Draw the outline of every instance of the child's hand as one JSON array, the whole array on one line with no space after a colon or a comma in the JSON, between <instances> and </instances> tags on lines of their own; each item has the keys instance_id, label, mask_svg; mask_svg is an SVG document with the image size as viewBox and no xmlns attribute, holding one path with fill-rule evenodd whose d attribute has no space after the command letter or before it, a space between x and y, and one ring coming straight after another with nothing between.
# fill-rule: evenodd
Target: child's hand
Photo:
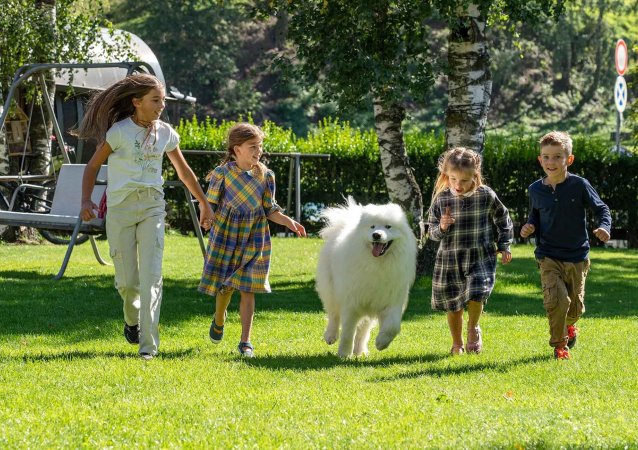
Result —
<instances>
[{"instance_id":1,"label":"child's hand","mask_svg":"<svg viewBox=\"0 0 638 450\"><path fill-rule=\"evenodd\" d=\"M520 235L522 238L526 238L535 232L535 227L533 224L527 223L523 225L520 231Z\"/></svg>"},{"instance_id":2,"label":"child's hand","mask_svg":"<svg viewBox=\"0 0 638 450\"><path fill-rule=\"evenodd\" d=\"M199 222L200 226L206 230L209 230L211 227L213 222L214 214L210 205L207 201L205 204L200 203L200 217Z\"/></svg>"},{"instance_id":3,"label":"child's hand","mask_svg":"<svg viewBox=\"0 0 638 450\"><path fill-rule=\"evenodd\" d=\"M501 263L503 264L507 264L512 261L512 256L511 252L507 251L503 251L496 252L502 255L501 256Z\"/></svg>"},{"instance_id":4,"label":"child's hand","mask_svg":"<svg viewBox=\"0 0 638 450\"><path fill-rule=\"evenodd\" d=\"M598 229L593 230L594 235L600 240L604 243L608 241L610 239L610 235L605 229L601 228L596 228Z\"/></svg>"},{"instance_id":5,"label":"child's hand","mask_svg":"<svg viewBox=\"0 0 638 450\"><path fill-rule=\"evenodd\" d=\"M306 232L304 227L299 223L291 219L291 223L288 227L290 230L297 234L298 237L306 237Z\"/></svg>"},{"instance_id":6,"label":"child's hand","mask_svg":"<svg viewBox=\"0 0 638 450\"><path fill-rule=\"evenodd\" d=\"M83 221L89 221L97 217L95 213L98 209L98 206L90 200L87 200L82 202L81 208L80 215Z\"/></svg>"},{"instance_id":7,"label":"child's hand","mask_svg":"<svg viewBox=\"0 0 638 450\"><path fill-rule=\"evenodd\" d=\"M446 207L444 213L441 217L440 223L440 227L441 231L446 231L449 227L451 225L455 223L455 219L451 216L449 207Z\"/></svg>"}]
</instances>

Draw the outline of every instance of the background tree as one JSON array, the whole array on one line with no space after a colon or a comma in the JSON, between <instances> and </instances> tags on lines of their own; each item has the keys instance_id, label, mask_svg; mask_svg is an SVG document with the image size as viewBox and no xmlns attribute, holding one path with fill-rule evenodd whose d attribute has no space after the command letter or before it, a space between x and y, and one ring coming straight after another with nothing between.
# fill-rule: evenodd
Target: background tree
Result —
<instances>
[{"instance_id":1,"label":"background tree","mask_svg":"<svg viewBox=\"0 0 638 450\"><path fill-rule=\"evenodd\" d=\"M325 78L312 81L270 63L281 52L294 52L294 47L282 48L288 26L288 14L278 14L265 20L255 20L250 13L251 6L271 3L263 0L243 0L239 2L206 1L172 2L189 8L197 4L195 17L168 8L165 0L150 4L127 0L109 0L109 17L119 27L135 33L149 43L158 56L168 82L192 91L198 99L194 113L218 119L237 119L237 114L251 112L256 121L272 120L303 136L326 116L338 116L361 128L375 127L372 102L369 98L358 106L339 110L333 96L326 94ZM537 133L554 128L608 133L615 123L609 84L614 82L612 47L620 36L631 45L631 36L638 36L638 10L636 0L571 0L565 3L565 12L558 23L549 17L555 15L558 1L472 1L481 8L489 7L485 32L492 79L492 90L486 128L508 133ZM430 0L433 14L425 21L428 44L432 51L435 80L434 86L422 96L407 96L404 104L407 117L404 126L445 132L444 116L448 105L447 51L449 31L459 19L458 7L466 3L459 1ZM197 68L198 76L185 79L179 74ZM215 57L213 61L205 62L207 56ZM595 89L592 97L584 94ZM184 114L190 118L193 109ZM195 53L197 58L185 58Z\"/></svg>"},{"instance_id":2,"label":"background tree","mask_svg":"<svg viewBox=\"0 0 638 450\"><path fill-rule=\"evenodd\" d=\"M636 0L573 0L565 4L564 14L556 21L545 19L533 24L521 21L505 28L497 25L488 30L492 50L493 84L492 107L489 113L489 128L516 131L544 131L557 128L590 133L601 132L607 133L615 127L615 110L613 106L613 88L616 76L613 57L615 41L623 37L629 44L638 31L637 4Z\"/></svg>"},{"instance_id":3,"label":"background tree","mask_svg":"<svg viewBox=\"0 0 638 450\"><path fill-rule=\"evenodd\" d=\"M536 24L547 18L559 18L563 8L563 0L553 0L537 2L514 0L485 0L478 2L459 1L455 2L444 2L438 5L439 10L448 23L449 30L447 52L448 50L448 104L445 117L447 147L463 146L482 153L484 144L485 130L492 93L492 77L490 53L490 43L486 34L488 16L493 22L510 23L514 24L520 21L530 24Z\"/></svg>"},{"instance_id":4,"label":"background tree","mask_svg":"<svg viewBox=\"0 0 638 450\"><path fill-rule=\"evenodd\" d=\"M37 1L5 0L0 11L0 98L5 99L14 74L18 68L26 64L41 63L87 62L91 47L96 44L101 45L107 56L121 57L127 55L124 40L106 41L101 27L111 28L110 23L101 18L101 2L93 2L86 5L80 1L68 0L41 0ZM41 94L34 83L20 94L28 101L35 100L32 128L30 139L32 151L34 156L28 169L30 173L47 174L50 167L51 157L51 145L50 140L52 125L51 118L46 114L40 114ZM5 143L5 130L0 128L0 174L9 174L9 159L7 147ZM50 73L46 81L51 99L55 93L55 87ZM14 240L19 236L7 237L8 232L15 234L16 230L10 228L4 234L7 239Z\"/></svg>"},{"instance_id":5,"label":"background tree","mask_svg":"<svg viewBox=\"0 0 638 450\"><path fill-rule=\"evenodd\" d=\"M91 47L97 44L103 47L106 56L126 57L125 42L121 39L106 41L101 28L111 29L111 24L101 17L101 2L92 2L88 6L77 0L41 0L37 1L5 0L0 12L0 53L3 57L0 61L0 90L6 95L16 70L26 64L37 63L87 62ZM36 155L50 151L49 139L51 126L50 117L48 123L35 125L42 136L33 140L32 145ZM42 173L46 170L46 162L51 156L43 155L44 164L37 163L35 167ZM48 79L49 95L54 96L54 84ZM29 99L37 93L33 87L25 93ZM41 115L34 115L35 120L41 120ZM41 157L36 156L36 162Z\"/></svg>"},{"instance_id":6,"label":"background tree","mask_svg":"<svg viewBox=\"0 0 638 450\"><path fill-rule=\"evenodd\" d=\"M196 88L197 108L201 115L213 115L220 118L236 118L238 114L260 110L261 94L254 86L252 77L257 75L254 71L253 59L242 59L246 52L242 52L243 46L254 46L255 58L265 38L263 26L246 16L241 2L225 2L217 0L157 0L152 2L124 1L115 6L110 12L110 17L123 28L140 36L154 50L164 70L167 83L186 89Z\"/></svg>"},{"instance_id":7,"label":"background tree","mask_svg":"<svg viewBox=\"0 0 638 450\"><path fill-rule=\"evenodd\" d=\"M269 2L265 10L278 16L286 16L288 20L287 36L295 44L293 49L282 49L279 55L278 66L287 68L289 73L302 77L310 84L321 83L324 98L337 101L342 111L372 104L374 123L380 149L381 161L390 200L402 205L409 215L416 235L420 240L424 237L423 206L421 192L408 161L403 140L402 124L405 117L405 105L409 101L422 99L433 83L434 59L428 48L426 20L433 14L430 5L420 0L376 1L353 0L349 1L335 1Z\"/></svg>"}]
</instances>

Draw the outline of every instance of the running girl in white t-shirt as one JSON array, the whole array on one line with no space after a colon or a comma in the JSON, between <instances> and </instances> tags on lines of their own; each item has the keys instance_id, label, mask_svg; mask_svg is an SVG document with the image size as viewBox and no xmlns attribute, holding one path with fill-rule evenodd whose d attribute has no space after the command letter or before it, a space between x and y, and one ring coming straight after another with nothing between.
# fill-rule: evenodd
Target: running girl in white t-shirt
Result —
<instances>
[{"instance_id":1,"label":"running girl in white t-shirt","mask_svg":"<svg viewBox=\"0 0 638 450\"><path fill-rule=\"evenodd\" d=\"M200 224L206 229L210 228L213 212L197 179L178 148L179 136L170 125L158 119L165 106L165 88L156 77L145 74L135 74L127 77L92 97L82 122L75 133L79 138L94 139L98 142L97 150L86 166L82 184L81 218L87 221L95 217L97 206L90 200L99 168L108 160L107 215L106 226L108 242L115 269L115 286L124 302L124 335L130 344L139 344L139 355L145 359L150 359L157 354L159 343L159 320L162 295L162 259L163 255L165 206L163 189L162 166L163 154L167 154L180 179L200 203Z\"/></svg>"}]
</instances>

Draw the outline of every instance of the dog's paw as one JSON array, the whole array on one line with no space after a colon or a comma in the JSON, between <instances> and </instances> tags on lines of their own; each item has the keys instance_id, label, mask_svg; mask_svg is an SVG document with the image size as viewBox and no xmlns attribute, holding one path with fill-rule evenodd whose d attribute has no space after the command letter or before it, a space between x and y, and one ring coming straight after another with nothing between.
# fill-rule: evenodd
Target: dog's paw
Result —
<instances>
[{"instance_id":1,"label":"dog's paw","mask_svg":"<svg viewBox=\"0 0 638 450\"><path fill-rule=\"evenodd\" d=\"M334 344L337 340L338 336L337 333L331 332L330 333L327 329L326 332L324 334L324 339L327 344L330 345Z\"/></svg>"},{"instance_id":2,"label":"dog's paw","mask_svg":"<svg viewBox=\"0 0 638 450\"><path fill-rule=\"evenodd\" d=\"M348 359L353 357L353 355L351 352L339 351L338 352L338 356L343 359Z\"/></svg>"},{"instance_id":3,"label":"dog's paw","mask_svg":"<svg viewBox=\"0 0 638 450\"><path fill-rule=\"evenodd\" d=\"M375 345L377 349L381 351L382 350L386 349L390 344L394 338L394 336L391 337L383 334L379 334L375 340Z\"/></svg>"}]
</instances>

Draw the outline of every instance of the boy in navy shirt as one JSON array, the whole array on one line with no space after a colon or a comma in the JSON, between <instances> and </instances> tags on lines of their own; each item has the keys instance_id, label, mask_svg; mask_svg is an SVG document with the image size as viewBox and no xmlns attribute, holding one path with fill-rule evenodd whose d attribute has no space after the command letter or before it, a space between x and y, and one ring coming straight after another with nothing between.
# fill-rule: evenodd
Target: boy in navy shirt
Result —
<instances>
[{"instance_id":1,"label":"boy in navy shirt","mask_svg":"<svg viewBox=\"0 0 638 450\"><path fill-rule=\"evenodd\" d=\"M558 359L569 359L569 349L575 345L578 330L575 324L584 312L585 281L590 265L588 254L590 248L586 226L586 208L593 211L597 226L592 232L602 243L610 239L611 218L609 209L586 179L569 173L567 169L573 163L572 140L568 133L553 131L540 138L540 155L538 159L547 176L529 185L530 209L528 221L521 229L520 234L524 239L536 232L536 245L535 254L540 270L544 298L543 303L549 320L550 332L550 346L554 347L554 357Z\"/></svg>"}]
</instances>

